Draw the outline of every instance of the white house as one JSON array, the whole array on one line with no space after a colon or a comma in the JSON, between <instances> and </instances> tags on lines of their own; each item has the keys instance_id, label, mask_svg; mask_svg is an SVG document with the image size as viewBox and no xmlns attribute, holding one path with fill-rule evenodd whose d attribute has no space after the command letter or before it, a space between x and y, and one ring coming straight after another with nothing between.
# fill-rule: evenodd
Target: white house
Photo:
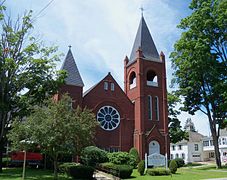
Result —
<instances>
[{"instance_id":1,"label":"white house","mask_svg":"<svg viewBox=\"0 0 227 180\"><path fill-rule=\"evenodd\" d=\"M212 137L205 137L202 139L203 143L203 155L204 161L214 161L215 159L215 155L214 150L213 141ZM222 129L224 130L220 130L219 143L219 150L221 158L221 162L224 164L225 163L227 163L227 129Z\"/></svg>"},{"instance_id":2,"label":"white house","mask_svg":"<svg viewBox=\"0 0 227 180\"><path fill-rule=\"evenodd\" d=\"M183 140L175 144L170 143L170 157L171 159L180 158L184 159L185 163L203 161L203 147L202 140L205 136L197 132L189 131L188 130L189 138L188 140Z\"/></svg>"}]
</instances>

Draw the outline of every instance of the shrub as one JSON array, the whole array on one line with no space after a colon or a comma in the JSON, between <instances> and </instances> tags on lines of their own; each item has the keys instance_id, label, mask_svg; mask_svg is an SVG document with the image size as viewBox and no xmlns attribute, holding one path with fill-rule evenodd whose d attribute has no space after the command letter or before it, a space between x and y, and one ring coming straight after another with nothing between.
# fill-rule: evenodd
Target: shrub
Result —
<instances>
[{"instance_id":1,"label":"shrub","mask_svg":"<svg viewBox=\"0 0 227 180\"><path fill-rule=\"evenodd\" d=\"M98 169L99 169L106 172L111 174L115 176L117 176L121 178L129 178L131 175L133 171L133 167L128 165L119 165L115 164L108 162L110 163L103 163L99 164Z\"/></svg>"},{"instance_id":2,"label":"shrub","mask_svg":"<svg viewBox=\"0 0 227 180\"><path fill-rule=\"evenodd\" d=\"M205 164L194 162L190 162L185 165L183 166L186 167L199 166L201 166Z\"/></svg>"},{"instance_id":3,"label":"shrub","mask_svg":"<svg viewBox=\"0 0 227 180\"><path fill-rule=\"evenodd\" d=\"M94 166L99 163L107 162L108 161L107 152L97 147L93 146L89 146L87 147L82 151L81 156L81 162L86 165L90 166Z\"/></svg>"},{"instance_id":4,"label":"shrub","mask_svg":"<svg viewBox=\"0 0 227 180\"><path fill-rule=\"evenodd\" d=\"M143 175L144 174L145 166L145 161L143 160L141 160L138 165L138 173L139 171L140 175Z\"/></svg>"},{"instance_id":5,"label":"shrub","mask_svg":"<svg viewBox=\"0 0 227 180\"><path fill-rule=\"evenodd\" d=\"M151 169L147 169L146 173L149 175L154 176L159 176L170 175L170 173L171 175L170 170L163 168L153 168Z\"/></svg>"},{"instance_id":6,"label":"shrub","mask_svg":"<svg viewBox=\"0 0 227 180\"><path fill-rule=\"evenodd\" d=\"M136 159L134 158L135 157L126 152L115 152L113 153L108 153L108 155L109 161L113 163L114 164L122 165L126 164L131 166L136 167L137 163L136 164Z\"/></svg>"},{"instance_id":7,"label":"shrub","mask_svg":"<svg viewBox=\"0 0 227 180\"><path fill-rule=\"evenodd\" d=\"M174 160L176 161L177 165L178 168L183 167L185 164L184 160L181 158L175 158Z\"/></svg>"},{"instance_id":8,"label":"shrub","mask_svg":"<svg viewBox=\"0 0 227 180\"><path fill-rule=\"evenodd\" d=\"M175 160L171 160L170 165L169 163L169 168L171 173L175 174L177 170L177 164Z\"/></svg>"},{"instance_id":9,"label":"shrub","mask_svg":"<svg viewBox=\"0 0 227 180\"><path fill-rule=\"evenodd\" d=\"M131 148L129 152L130 155L134 156L137 164L141 161L140 160L139 154L136 148Z\"/></svg>"},{"instance_id":10,"label":"shrub","mask_svg":"<svg viewBox=\"0 0 227 180\"><path fill-rule=\"evenodd\" d=\"M69 176L70 176L69 169L69 167L74 166L80 165L78 163L70 162L66 163L64 163L60 165L59 166L58 168L60 173L65 173Z\"/></svg>"},{"instance_id":11,"label":"shrub","mask_svg":"<svg viewBox=\"0 0 227 180\"><path fill-rule=\"evenodd\" d=\"M93 178L93 174L95 169L93 167L84 165L80 165L76 164L78 165L71 165L67 167L68 171L68 174L74 179L91 179Z\"/></svg>"}]
</instances>

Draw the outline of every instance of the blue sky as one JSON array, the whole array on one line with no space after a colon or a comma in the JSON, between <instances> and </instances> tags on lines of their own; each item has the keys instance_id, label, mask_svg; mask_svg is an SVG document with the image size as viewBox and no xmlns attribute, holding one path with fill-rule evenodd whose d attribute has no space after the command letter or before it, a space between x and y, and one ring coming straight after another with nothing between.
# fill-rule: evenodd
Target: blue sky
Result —
<instances>
[{"instance_id":1,"label":"blue sky","mask_svg":"<svg viewBox=\"0 0 227 180\"><path fill-rule=\"evenodd\" d=\"M54 0L46 9L36 16L51 0L21 0L17 1L13 0L7 0L6 4L7 8L7 13L12 16L16 16L18 14L22 15L24 11L32 9L35 17L36 17L33 34L41 37L47 45L57 45L59 48L59 52L67 53L68 49L68 45L72 45L72 51L76 62L85 85L84 91L100 81L109 71L123 89L123 61L126 55L130 56L131 50L139 23L141 16L140 6L144 7L144 16L154 41L159 52L163 51L166 56L167 64L167 81L169 86L172 72L170 59L168 58L173 48L174 43L180 37L181 31L176 27L180 20L190 14L188 7L190 0ZM184 112L180 117L183 126L187 118L191 117L198 131L209 136L208 123L207 118L200 113L198 113L193 117ZM57 65L60 68L62 62Z\"/></svg>"}]
</instances>

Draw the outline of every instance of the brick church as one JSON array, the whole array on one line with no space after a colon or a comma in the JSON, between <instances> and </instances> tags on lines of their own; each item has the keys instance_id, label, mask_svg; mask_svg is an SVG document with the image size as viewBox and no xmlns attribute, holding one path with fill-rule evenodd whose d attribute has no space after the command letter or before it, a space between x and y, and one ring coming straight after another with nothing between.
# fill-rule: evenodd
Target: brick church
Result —
<instances>
[{"instance_id":1,"label":"brick church","mask_svg":"<svg viewBox=\"0 0 227 180\"><path fill-rule=\"evenodd\" d=\"M76 64L70 48L64 61L62 68L68 72L68 76L65 80L65 84L59 89L59 94L68 93L73 100L73 106L75 109L78 105L83 108L86 107L93 111L99 125L96 130L95 142L96 146L111 152L118 151L129 151L133 146L137 149L141 158L144 158L145 153L149 154L158 153L165 155L166 153L169 155L168 119L167 102L166 77L165 60L165 56L162 51L159 55L144 18L142 15L131 53L130 58L126 56L124 60L124 89L123 91L110 72L101 80L96 84L85 92L83 92L83 88L84 84Z\"/></svg>"}]
</instances>

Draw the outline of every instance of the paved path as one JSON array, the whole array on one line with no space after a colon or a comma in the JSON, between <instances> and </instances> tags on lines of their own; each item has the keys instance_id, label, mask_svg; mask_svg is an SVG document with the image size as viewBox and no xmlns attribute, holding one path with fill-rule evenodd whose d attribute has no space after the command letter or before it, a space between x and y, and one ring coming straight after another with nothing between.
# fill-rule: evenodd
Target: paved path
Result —
<instances>
[{"instance_id":1,"label":"paved path","mask_svg":"<svg viewBox=\"0 0 227 180\"><path fill-rule=\"evenodd\" d=\"M101 171L95 171L93 177L97 179L98 180L120 180L120 178L114 176L103 172Z\"/></svg>"}]
</instances>

